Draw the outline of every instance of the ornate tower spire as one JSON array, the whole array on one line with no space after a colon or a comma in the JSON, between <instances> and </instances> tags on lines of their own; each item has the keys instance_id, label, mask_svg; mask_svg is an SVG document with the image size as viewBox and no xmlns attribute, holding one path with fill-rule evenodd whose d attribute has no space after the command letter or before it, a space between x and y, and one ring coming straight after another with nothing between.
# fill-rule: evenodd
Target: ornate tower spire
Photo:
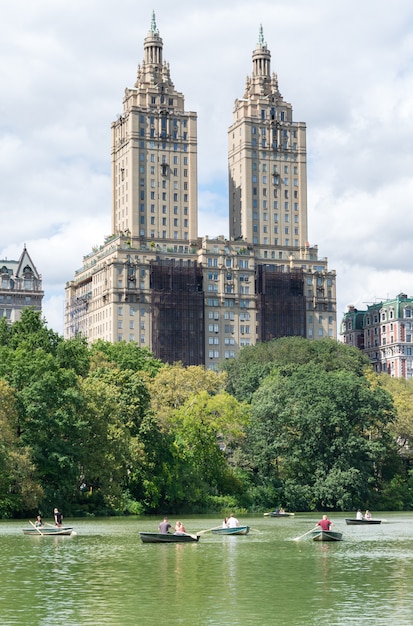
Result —
<instances>
[{"instance_id":1,"label":"ornate tower spire","mask_svg":"<svg viewBox=\"0 0 413 626\"><path fill-rule=\"evenodd\" d=\"M159 32L157 28L156 23L155 11L152 12L151 28L152 29L150 29L154 36L155 35L159 35Z\"/></svg>"},{"instance_id":2,"label":"ornate tower spire","mask_svg":"<svg viewBox=\"0 0 413 626\"><path fill-rule=\"evenodd\" d=\"M264 41L263 30L262 24L260 24L258 46L262 47L266 47L267 45L268 44Z\"/></svg>"},{"instance_id":3,"label":"ornate tower spire","mask_svg":"<svg viewBox=\"0 0 413 626\"><path fill-rule=\"evenodd\" d=\"M162 39L159 35L159 31L156 25L155 13L153 11L152 15L151 26L147 36L144 41L144 63L149 66L154 65L160 68L162 64L163 43Z\"/></svg>"},{"instance_id":4,"label":"ornate tower spire","mask_svg":"<svg viewBox=\"0 0 413 626\"><path fill-rule=\"evenodd\" d=\"M270 68L271 54L267 47L267 44L264 39L262 24L260 25L259 38L256 48L253 53L253 63L252 82L261 86L266 82L270 80Z\"/></svg>"}]
</instances>

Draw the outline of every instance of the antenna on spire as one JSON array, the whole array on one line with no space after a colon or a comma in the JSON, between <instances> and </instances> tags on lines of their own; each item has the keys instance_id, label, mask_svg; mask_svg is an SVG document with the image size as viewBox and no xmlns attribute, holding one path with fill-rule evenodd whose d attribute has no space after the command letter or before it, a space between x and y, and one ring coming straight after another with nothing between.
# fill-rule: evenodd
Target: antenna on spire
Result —
<instances>
[{"instance_id":1,"label":"antenna on spire","mask_svg":"<svg viewBox=\"0 0 413 626\"><path fill-rule=\"evenodd\" d=\"M263 30L262 24L260 24L259 36L258 45L262 47L266 46L267 45L264 39Z\"/></svg>"},{"instance_id":2,"label":"antenna on spire","mask_svg":"<svg viewBox=\"0 0 413 626\"><path fill-rule=\"evenodd\" d=\"M152 29L150 29L153 35L158 35L159 33L156 23L155 11L153 9L152 13L151 28Z\"/></svg>"}]
</instances>

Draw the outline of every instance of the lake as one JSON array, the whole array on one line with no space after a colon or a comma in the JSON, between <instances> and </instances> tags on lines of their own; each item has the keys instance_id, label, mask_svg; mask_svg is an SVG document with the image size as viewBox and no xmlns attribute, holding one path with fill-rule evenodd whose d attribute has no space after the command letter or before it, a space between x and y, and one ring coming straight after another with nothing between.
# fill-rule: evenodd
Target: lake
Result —
<instances>
[{"instance_id":1,"label":"lake","mask_svg":"<svg viewBox=\"0 0 413 626\"><path fill-rule=\"evenodd\" d=\"M141 543L138 531L156 531L160 518L64 520L75 528L76 535L69 537L22 536L22 521L0 521L0 625L50 626L111 625L122 626L162 624L203 625L248 625L286 623L292 626L310 625L343 626L366 624L413 625L413 513L385 513L375 515L385 520L378 526L345 526L344 517L355 517L353 513L330 515L338 530L343 531L344 541L335 543L317 543L305 537L298 541L294 539L312 528L321 516L310 514L298 514L293 518L277 519L260 516L238 516L241 522L253 527L248 536L218 536L209 532L203 533L198 543L161 545ZM215 516L182 517L188 532L196 532L220 525L222 520Z\"/></svg>"}]
</instances>

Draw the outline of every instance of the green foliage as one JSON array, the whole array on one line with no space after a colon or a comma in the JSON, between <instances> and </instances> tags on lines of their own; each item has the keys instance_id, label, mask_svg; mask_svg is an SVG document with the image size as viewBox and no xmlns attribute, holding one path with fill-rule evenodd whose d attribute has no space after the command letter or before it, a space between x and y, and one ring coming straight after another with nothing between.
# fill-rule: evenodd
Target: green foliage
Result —
<instances>
[{"instance_id":1,"label":"green foliage","mask_svg":"<svg viewBox=\"0 0 413 626\"><path fill-rule=\"evenodd\" d=\"M411 444L413 441L413 379L394 378L386 374L380 374L377 380L377 384L379 384L391 394L394 402L397 413L397 417L392 427L392 432L400 447L400 452L407 458L412 459Z\"/></svg>"},{"instance_id":2,"label":"green foliage","mask_svg":"<svg viewBox=\"0 0 413 626\"><path fill-rule=\"evenodd\" d=\"M412 381L401 382L373 374L361 352L330 340L312 342L299 338L286 338L244 349L220 374L201 367L161 364L149 351L131 343L111 344L100 340L90 348L82 337L65 340L49 329L39 313L26 309L18 323L10 325L0 319L0 517L50 511L57 505L68 515L141 514L145 512L227 512L231 509L264 510L278 505L295 510L367 507L412 508L413 479L409 470L410 457Z\"/></svg>"},{"instance_id":3,"label":"green foliage","mask_svg":"<svg viewBox=\"0 0 413 626\"><path fill-rule=\"evenodd\" d=\"M272 341L243 348L236 359L225 362L224 368L228 375L228 391L240 400L251 401L253 394L271 371L282 370L287 367L294 369L302 365L311 363L328 371L343 370L350 371L361 377L365 369L370 366L369 361L359 350L326 338L318 341L313 341L298 337L286 337Z\"/></svg>"},{"instance_id":4,"label":"green foliage","mask_svg":"<svg viewBox=\"0 0 413 626\"><path fill-rule=\"evenodd\" d=\"M107 362L113 364L121 370L126 370L146 372L151 376L155 376L162 366L162 362L154 358L151 352L146 348L139 347L136 343L122 341L114 344L100 339L90 347L90 354L93 361L98 365Z\"/></svg>"},{"instance_id":5,"label":"green foliage","mask_svg":"<svg viewBox=\"0 0 413 626\"><path fill-rule=\"evenodd\" d=\"M162 424L166 423L171 412L182 406L190 397L202 391L206 391L209 395L215 395L221 392L225 389L226 381L226 375L223 373L217 373L211 370L208 370L201 366L193 366L185 367L180 363L172 365L165 365L149 383L152 410Z\"/></svg>"},{"instance_id":6,"label":"green foliage","mask_svg":"<svg viewBox=\"0 0 413 626\"><path fill-rule=\"evenodd\" d=\"M41 318L41 313L29 308L25 308L22 312L20 319L11 326L8 335L7 345L13 349L23 346L27 349L34 350L39 348L56 355L57 347L63 340L57 333L47 328L45 320Z\"/></svg>"},{"instance_id":7,"label":"green foliage","mask_svg":"<svg viewBox=\"0 0 413 626\"><path fill-rule=\"evenodd\" d=\"M387 457L395 454L395 448L387 428L395 416L390 396L380 386L372 389L365 379L349 371L334 368L327 370L321 365L307 364L287 371L284 375L277 373L266 379L254 396L252 406L252 422L247 434L246 444L251 467L259 481L278 485L280 480L284 485L283 497L288 505L299 496L302 509L334 508L339 509L349 509L368 499L372 490L380 488ZM300 495L293 495L295 489Z\"/></svg>"},{"instance_id":8,"label":"green foliage","mask_svg":"<svg viewBox=\"0 0 413 626\"><path fill-rule=\"evenodd\" d=\"M29 448L20 445L17 435L17 408L16 395L6 381L0 380L0 517L8 517L17 513L23 508L27 510L35 510L43 496L42 490L38 482L33 477L34 469Z\"/></svg>"}]
</instances>

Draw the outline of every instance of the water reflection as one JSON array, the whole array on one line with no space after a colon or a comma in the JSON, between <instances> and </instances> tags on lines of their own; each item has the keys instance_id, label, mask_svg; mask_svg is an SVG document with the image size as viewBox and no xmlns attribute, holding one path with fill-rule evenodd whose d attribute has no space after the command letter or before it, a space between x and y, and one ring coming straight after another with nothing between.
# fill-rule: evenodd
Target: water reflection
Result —
<instances>
[{"instance_id":1,"label":"water reflection","mask_svg":"<svg viewBox=\"0 0 413 626\"><path fill-rule=\"evenodd\" d=\"M0 623L7 625L107 625L122 626L165 623L174 624L221 625L225 623L246 626L266 623L287 622L293 626L312 625L344 626L363 623L389 624L388 615L392 614L392 623L403 626L413 625L413 515L389 515L389 523L376 527L344 527L344 519L335 520L337 525L342 524L346 534L345 541L337 543L317 543L310 540L290 541L314 525L310 516L300 516L287 520L254 519L253 524L260 532L238 537L225 537L204 533L199 543L181 544L141 544L138 530L153 530L155 521L138 519L81 521L76 522L77 537L24 537L18 522L0 522ZM208 528L219 524L218 520L197 518L192 524L194 528Z\"/></svg>"}]
</instances>

